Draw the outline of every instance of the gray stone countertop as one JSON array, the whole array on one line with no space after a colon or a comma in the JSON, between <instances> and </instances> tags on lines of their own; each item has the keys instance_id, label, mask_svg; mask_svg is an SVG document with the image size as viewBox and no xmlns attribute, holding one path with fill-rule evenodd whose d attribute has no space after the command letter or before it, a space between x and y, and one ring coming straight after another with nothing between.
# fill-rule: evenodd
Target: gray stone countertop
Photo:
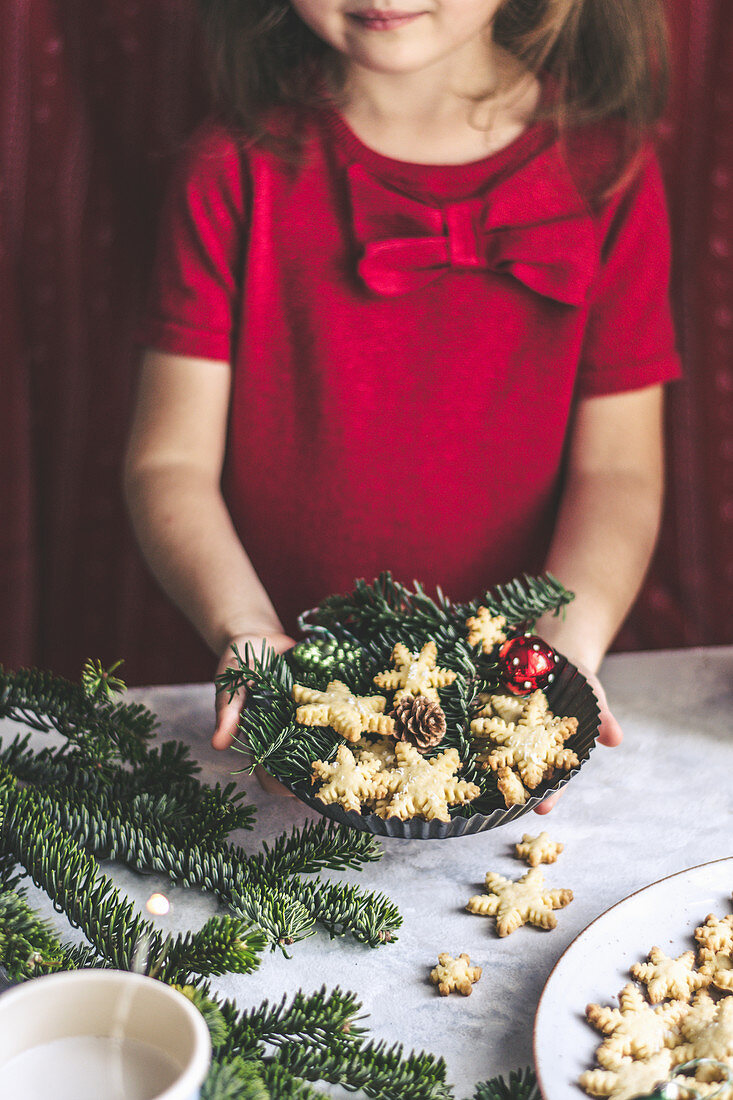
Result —
<instances>
[{"instance_id":1,"label":"gray stone countertop","mask_svg":"<svg viewBox=\"0 0 733 1100\"><path fill-rule=\"evenodd\" d=\"M357 871L334 872L332 876L386 894L399 908L404 920L397 942L373 950L347 938L332 940L323 932L292 946L289 960L277 952L266 955L259 970L247 976L229 975L215 980L215 987L243 1008L325 986L353 990L363 1005L372 1037L444 1056L457 1098L470 1097L477 1082L531 1063L533 1022L543 985L564 949L599 914L637 889L686 868L733 854L733 646L610 656L601 670L609 701L626 734L623 744L616 749L597 748L549 817L527 816L491 832L443 841L381 840L384 858ZM543 829L566 846L557 863L543 868L548 886L572 888L575 900L557 914L557 929L547 932L525 926L502 940L495 933L494 920L465 912L468 897L483 890L484 876L489 869L515 879L527 870L513 855L513 845L525 831L536 835ZM210 685L136 689L129 695L158 713L161 738L186 741L202 764L202 779L228 783L241 761L236 752L218 753L210 748L213 696ZM155 889L165 890L173 904L168 918L158 918L163 931L196 929L218 908L214 900L195 891L169 887L163 879L109 867L118 884L141 905ZM236 777L258 809L255 829L235 837L248 851L317 815L294 799L267 797L252 777ZM484 973L470 997L440 997L427 978L441 951L467 952ZM43 909L66 935L59 916L37 895Z\"/></svg>"}]
</instances>

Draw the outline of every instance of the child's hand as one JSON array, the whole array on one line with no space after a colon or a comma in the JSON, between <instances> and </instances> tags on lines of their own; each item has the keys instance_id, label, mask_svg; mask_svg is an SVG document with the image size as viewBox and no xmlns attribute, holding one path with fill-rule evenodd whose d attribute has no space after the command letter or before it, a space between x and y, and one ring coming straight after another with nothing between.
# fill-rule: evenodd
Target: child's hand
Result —
<instances>
[{"instance_id":1,"label":"child's hand","mask_svg":"<svg viewBox=\"0 0 733 1100\"><path fill-rule=\"evenodd\" d=\"M600 724L597 739L599 743L608 747L617 747L623 739L623 733L619 724L609 709L605 692L598 678L586 668L579 666L581 672L585 676L596 695L598 702L600 714ZM565 789L544 799L534 810L535 813L542 815L550 812Z\"/></svg>"},{"instance_id":2,"label":"child's hand","mask_svg":"<svg viewBox=\"0 0 733 1100\"><path fill-rule=\"evenodd\" d=\"M236 735L240 716L245 701L246 693L242 688L230 698L226 691L217 692L215 703L216 715L216 726L211 742L214 749L223 750L229 748ZM226 648L217 668L217 678L227 667L238 667L232 648L235 644L242 655L245 651L245 646L248 641L257 655L261 651L263 640L278 653L283 653L295 644L294 640L285 634L274 634L270 635L240 635L231 639ZM267 773L258 765L255 770L255 774L261 786L269 793L290 795L286 788Z\"/></svg>"}]
</instances>

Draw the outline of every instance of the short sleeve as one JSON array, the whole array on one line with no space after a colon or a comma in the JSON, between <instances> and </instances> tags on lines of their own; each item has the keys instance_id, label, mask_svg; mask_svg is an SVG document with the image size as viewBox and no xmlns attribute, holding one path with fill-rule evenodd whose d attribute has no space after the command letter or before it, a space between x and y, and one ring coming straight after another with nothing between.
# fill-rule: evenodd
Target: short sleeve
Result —
<instances>
[{"instance_id":1,"label":"short sleeve","mask_svg":"<svg viewBox=\"0 0 733 1100\"><path fill-rule=\"evenodd\" d=\"M591 301L580 365L578 388L580 396L604 395L666 382L680 376L680 366L669 299L670 249L668 218L663 183L656 158L650 155L643 167L623 189L611 199L599 219L601 235L601 263L591 294Z\"/></svg>"},{"instance_id":2,"label":"short sleeve","mask_svg":"<svg viewBox=\"0 0 733 1100\"><path fill-rule=\"evenodd\" d=\"M244 197L242 157L233 140L220 128L208 124L195 134L174 168L160 219L157 250L146 311L138 331L139 343L167 352L230 361L237 319L237 289L243 247Z\"/></svg>"}]
</instances>

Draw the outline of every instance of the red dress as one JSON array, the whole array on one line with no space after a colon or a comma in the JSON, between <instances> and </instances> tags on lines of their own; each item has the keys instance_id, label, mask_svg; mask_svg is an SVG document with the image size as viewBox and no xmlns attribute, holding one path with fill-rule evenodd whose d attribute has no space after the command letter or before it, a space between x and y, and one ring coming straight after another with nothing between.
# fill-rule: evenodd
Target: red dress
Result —
<instances>
[{"instance_id":1,"label":"red dress","mask_svg":"<svg viewBox=\"0 0 733 1100\"><path fill-rule=\"evenodd\" d=\"M663 189L654 156L607 199L590 198L617 148L613 130L591 129L563 156L550 123L537 122L499 153L466 165L425 166L400 162L366 149L336 112L323 111L300 121L304 154L296 166L261 148L244 149L213 123L196 135L175 173L163 218L157 266L142 341L164 351L232 362L233 382L224 489L235 527L287 630L293 630L298 612L387 568L407 584L416 578L456 599L469 599L522 572L541 570L555 519L569 417L577 397L613 393L665 382L680 373L668 301L669 242Z\"/></svg>"}]
</instances>

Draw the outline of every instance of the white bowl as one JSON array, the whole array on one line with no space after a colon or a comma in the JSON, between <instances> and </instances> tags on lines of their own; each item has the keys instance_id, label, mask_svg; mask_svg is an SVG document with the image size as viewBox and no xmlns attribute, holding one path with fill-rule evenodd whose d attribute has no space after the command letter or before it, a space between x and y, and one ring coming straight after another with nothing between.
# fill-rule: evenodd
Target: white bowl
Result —
<instances>
[{"instance_id":1,"label":"white bowl","mask_svg":"<svg viewBox=\"0 0 733 1100\"><path fill-rule=\"evenodd\" d=\"M187 998L164 983L142 975L118 970L91 969L52 974L25 982L0 996L0 1100L45 1100L51 1096L58 1100L73 1096L77 1100L117 1100L118 1096L127 1100L197 1100L211 1061L211 1039L204 1018Z\"/></svg>"}]
</instances>

